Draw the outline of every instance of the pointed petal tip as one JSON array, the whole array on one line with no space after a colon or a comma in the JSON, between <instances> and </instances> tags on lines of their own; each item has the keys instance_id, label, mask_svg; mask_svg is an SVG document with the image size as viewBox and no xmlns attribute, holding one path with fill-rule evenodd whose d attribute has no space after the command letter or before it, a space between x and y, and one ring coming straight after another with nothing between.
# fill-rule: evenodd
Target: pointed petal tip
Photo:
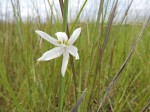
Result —
<instances>
[{"instance_id":1,"label":"pointed petal tip","mask_svg":"<svg viewBox=\"0 0 150 112\"><path fill-rule=\"evenodd\" d=\"M81 27L78 27L80 28L76 28L79 30L81 30Z\"/></svg>"},{"instance_id":2,"label":"pointed petal tip","mask_svg":"<svg viewBox=\"0 0 150 112\"><path fill-rule=\"evenodd\" d=\"M44 57L39 57L41 58L37 59L37 61L46 61L46 60L42 58Z\"/></svg>"},{"instance_id":3,"label":"pointed petal tip","mask_svg":"<svg viewBox=\"0 0 150 112\"><path fill-rule=\"evenodd\" d=\"M36 34L37 33L41 30L35 30Z\"/></svg>"},{"instance_id":4,"label":"pointed petal tip","mask_svg":"<svg viewBox=\"0 0 150 112\"><path fill-rule=\"evenodd\" d=\"M78 30L80 33L81 31L81 27L80 27L75 30Z\"/></svg>"},{"instance_id":5,"label":"pointed petal tip","mask_svg":"<svg viewBox=\"0 0 150 112\"><path fill-rule=\"evenodd\" d=\"M79 60L79 54L77 52L76 57L76 58L74 59Z\"/></svg>"},{"instance_id":6,"label":"pointed petal tip","mask_svg":"<svg viewBox=\"0 0 150 112\"><path fill-rule=\"evenodd\" d=\"M35 30L36 33L40 35L40 33L43 32L39 30Z\"/></svg>"},{"instance_id":7,"label":"pointed petal tip","mask_svg":"<svg viewBox=\"0 0 150 112\"><path fill-rule=\"evenodd\" d=\"M62 74L63 78L65 75L63 72Z\"/></svg>"},{"instance_id":8,"label":"pointed petal tip","mask_svg":"<svg viewBox=\"0 0 150 112\"><path fill-rule=\"evenodd\" d=\"M61 71L62 75L64 76L67 70L68 61L69 57L69 53L65 51L63 54L63 57Z\"/></svg>"},{"instance_id":9,"label":"pointed petal tip","mask_svg":"<svg viewBox=\"0 0 150 112\"><path fill-rule=\"evenodd\" d=\"M62 69L61 71L61 74L64 78L65 74L65 73Z\"/></svg>"},{"instance_id":10,"label":"pointed petal tip","mask_svg":"<svg viewBox=\"0 0 150 112\"><path fill-rule=\"evenodd\" d=\"M36 61L40 62L38 61L48 61L48 59L44 59L40 58Z\"/></svg>"},{"instance_id":11,"label":"pointed petal tip","mask_svg":"<svg viewBox=\"0 0 150 112\"><path fill-rule=\"evenodd\" d=\"M79 60L79 58L75 58L75 60Z\"/></svg>"},{"instance_id":12,"label":"pointed petal tip","mask_svg":"<svg viewBox=\"0 0 150 112\"><path fill-rule=\"evenodd\" d=\"M77 57L74 59L79 60L79 56L75 56Z\"/></svg>"},{"instance_id":13,"label":"pointed petal tip","mask_svg":"<svg viewBox=\"0 0 150 112\"><path fill-rule=\"evenodd\" d=\"M37 61L41 61L41 58L40 58L38 59L37 60Z\"/></svg>"}]
</instances>

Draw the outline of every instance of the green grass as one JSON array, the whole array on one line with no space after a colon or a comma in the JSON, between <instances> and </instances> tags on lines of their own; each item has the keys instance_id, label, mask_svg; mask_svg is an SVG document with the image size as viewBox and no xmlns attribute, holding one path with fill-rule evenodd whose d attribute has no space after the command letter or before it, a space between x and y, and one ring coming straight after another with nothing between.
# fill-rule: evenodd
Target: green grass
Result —
<instances>
[{"instance_id":1,"label":"green grass","mask_svg":"<svg viewBox=\"0 0 150 112\"><path fill-rule=\"evenodd\" d=\"M53 45L46 41L41 39L34 31L38 29L46 32L56 38L55 33L64 29L63 24L59 21L53 23L48 20L44 23L38 22L27 22L25 23L21 22L17 23L5 21L0 22L0 111L5 112L13 111L24 112L53 112L58 111L59 93L60 73L62 57L46 62L37 62L37 59L46 51L54 47ZM87 91L78 111L82 112L86 112L88 106L91 112L95 112L97 109L105 93L106 89L122 65L129 53L133 43L139 35L143 25L130 24L128 25L124 24L113 25L111 28L110 34L101 64L101 68L98 73L92 94L92 98L89 106L88 103L95 74L95 70L98 62L99 50L103 43L106 32L107 24L105 22L103 28L93 22L83 23L76 20L76 24L72 23L69 23L69 30L73 30L78 27L82 27L82 32L75 44L78 47L79 51L80 60L74 62L77 81L77 88L78 98L87 87ZM115 84L102 109L102 112L139 112L144 108L150 99L150 61L150 35L149 31L150 27L149 25L144 32L142 39L138 44L130 60ZM65 112L70 111L72 107L76 104L75 97L74 84L71 66L70 62L64 79L64 100L63 109Z\"/></svg>"},{"instance_id":2,"label":"green grass","mask_svg":"<svg viewBox=\"0 0 150 112\"><path fill-rule=\"evenodd\" d=\"M44 40L41 41L35 33L35 29L40 29L53 35L61 29L62 25L48 24L45 27L41 24L39 28L34 25L26 24L22 25L23 44L20 43L18 33L14 30L16 25L8 23L8 27L4 25L1 25L2 29L0 35L1 33L0 62L0 100L1 110L4 111L16 110L20 109L20 111L36 111L40 110L43 111L50 110L57 111L58 103L58 87L61 63L61 57L57 59L51 61L45 62L37 62L36 60L47 50L52 48L53 46ZM123 72L121 77L115 85L107 101L103 110L106 111L111 104L114 111L120 110L121 111L140 111L146 104L150 96L149 88L150 88L149 81L150 83L149 73L150 75L150 64L149 55L150 47L149 43L150 39L148 33L148 27L144 34L143 38L140 42L136 48L134 53L130 61L127 66ZM136 26L131 25L127 26L123 25L122 26L116 25L118 26L113 26L110 35L110 39L107 46L102 64L101 73L98 77L96 81L95 91L93 93L95 94L92 100L92 104L93 112L95 108L96 109L103 95L106 88L114 76L117 72L127 56L131 47L133 41L138 34L142 26ZM81 23L78 27L82 27L82 33L78 40L77 39L76 45L79 49L80 59L79 61L75 61L75 68L77 76L79 89L78 91L79 95L86 87L89 90L93 81L95 65L97 64L98 50L99 45L96 44L97 37L92 38L92 24L85 24L87 25ZM71 69L69 64L67 72L65 76L65 92L64 107L65 111L69 111L73 106L75 102L74 100L73 83ZM86 96L81 105L80 110L81 112L86 110L87 102L89 95L88 90ZM110 67L110 63L111 53L113 49L113 56L111 68ZM103 37L100 38L100 44L103 40ZM116 32L119 30L120 28L120 32ZM94 50L92 47L94 44ZM114 42L114 38L115 40L115 45Z\"/></svg>"}]
</instances>

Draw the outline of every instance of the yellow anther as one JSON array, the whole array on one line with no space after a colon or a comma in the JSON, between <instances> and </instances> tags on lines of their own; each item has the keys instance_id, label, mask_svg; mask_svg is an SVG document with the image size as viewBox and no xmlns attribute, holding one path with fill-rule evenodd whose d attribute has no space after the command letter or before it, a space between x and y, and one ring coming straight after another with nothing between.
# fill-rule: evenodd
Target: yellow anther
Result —
<instances>
[{"instance_id":1,"label":"yellow anther","mask_svg":"<svg viewBox=\"0 0 150 112\"><path fill-rule=\"evenodd\" d=\"M69 44L68 39L66 42L65 40L61 41L58 40L57 42L60 44L65 44L67 47Z\"/></svg>"}]
</instances>

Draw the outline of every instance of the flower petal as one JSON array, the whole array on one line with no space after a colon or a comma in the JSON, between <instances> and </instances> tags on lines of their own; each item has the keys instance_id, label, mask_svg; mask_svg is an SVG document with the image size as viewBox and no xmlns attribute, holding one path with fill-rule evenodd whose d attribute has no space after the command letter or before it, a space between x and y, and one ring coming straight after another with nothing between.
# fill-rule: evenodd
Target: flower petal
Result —
<instances>
[{"instance_id":1,"label":"flower petal","mask_svg":"<svg viewBox=\"0 0 150 112\"><path fill-rule=\"evenodd\" d=\"M44 39L48 41L54 45L59 46L59 44L56 39L55 39L46 33L42 31L38 30L34 31L38 34Z\"/></svg>"},{"instance_id":2,"label":"flower petal","mask_svg":"<svg viewBox=\"0 0 150 112\"><path fill-rule=\"evenodd\" d=\"M67 47L67 51L72 55L76 58L74 59L79 59L78 49L74 46L70 45L71 46Z\"/></svg>"},{"instance_id":3,"label":"flower petal","mask_svg":"<svg viewBox=\"0 0 150 112\"><path fill-rule=\"evenodd\" d=\"M68 41L69 41L70 44L73 44L76 40L80 34L81 32L81 28L79 28L75 30Z\"/></svg>"},{"instance_id":4,"label":"flower petal","mask_svg":"<svg viewBox=\"0 0 150 112\"><path fill-rule=\"evenodd\" d=\"M64 51L65 50L61 47L56 47L44 53L37 61L45 61L53 59L58 57L62 55Z\"/></svg>"},{"instance_id":5,"label":"flower petal","mask_svg":"<svg viewBox=\"0 0 150 112\"><path fill-rule=\"evenodd\" d=\"M66 50L63 54L63 58L61 72L64 77L67 67L69 58L69 54Z\"/></svg>"},{"instance_id":6,"label":"flower petal","mask_svg":"<svg viewBox=\"0 0 150 112\"><path fill-rule=\"evenodd\" d=\"M68 39L68 38L65 32L58 32L54 35L56 35L59 41L64 42L62 41L67 41Z\"/></svg>"}]
</instances>

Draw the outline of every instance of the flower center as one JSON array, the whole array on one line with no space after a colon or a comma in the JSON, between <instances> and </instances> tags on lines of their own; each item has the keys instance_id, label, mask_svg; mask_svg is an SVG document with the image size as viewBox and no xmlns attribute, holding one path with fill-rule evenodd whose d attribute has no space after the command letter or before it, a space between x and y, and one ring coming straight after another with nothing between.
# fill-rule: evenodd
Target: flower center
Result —
<instances>
[{"instance_id":1,"label":"flower center","mask_svg":"<svg viewBox=\"0 0 150 112\"><path fill-rule=\"evenodd\" d=\"M61 41L58 40L57 42L60 44L65 44L67 47L69 44L68 39L66 42L65 40Z\"/></svg>"}]
</instances>

